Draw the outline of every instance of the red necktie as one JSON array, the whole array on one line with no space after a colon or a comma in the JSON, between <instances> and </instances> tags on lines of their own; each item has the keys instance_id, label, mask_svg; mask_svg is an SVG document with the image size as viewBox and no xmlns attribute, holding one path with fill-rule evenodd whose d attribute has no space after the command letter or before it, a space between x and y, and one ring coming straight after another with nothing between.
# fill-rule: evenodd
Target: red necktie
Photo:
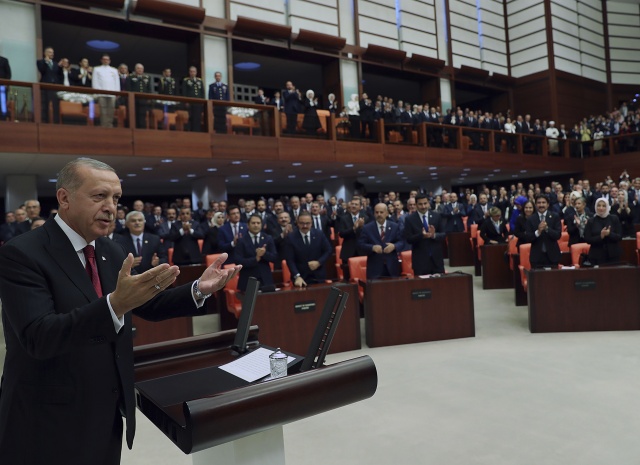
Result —
<instances>
[{"instance_id":1,"label":"red necktie","mask_svg":"<svg viewBox=\"0 0 640 465\"><path fill-rule=\"evenodd\" d=\"M384 226L385 225L380 225L380 238L383 243L384 241L385 235Z\"/></svg>"},{"instance_id":2,"label":"red necktie","mask_svg":"<svg viewBox=\"0 0 640 465\"><path fill-rule=\"evenodd\" d=\"M86 262L86 270L92 282L94 288L99 298L103 296L99 276L98 274L94 247L88 244L83 250L85 256Z\"/></svg>"}]
</instances>

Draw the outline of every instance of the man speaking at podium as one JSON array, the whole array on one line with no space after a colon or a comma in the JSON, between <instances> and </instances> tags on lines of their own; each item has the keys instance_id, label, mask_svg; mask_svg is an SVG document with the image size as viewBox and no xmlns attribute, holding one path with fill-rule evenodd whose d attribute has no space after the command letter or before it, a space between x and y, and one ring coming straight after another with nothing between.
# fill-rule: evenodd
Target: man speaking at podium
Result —
<instances>
[{"instance_id":1,"label":"man speaking at podium","mask_svg":"<svg viewBox=\"0 0 640 465\"><path fill-rule=\"evenodd\" d=\"M133 254L126 254L122 246L105 237L122 193L119 177L111 167L99 161L82 158L68 163L59 173L57 183L58 215L39 228L21 235L0 248L0 298L2 302L2 319L7 350L0 393L0 463L15 465L67 464L72 465L112 465L120 463L123 424L122 417L126 418L126 441L131 449L135 430L135 411L131 311L150 321L199 314L207 296L219 289L238 272L240 267L224 270L220 268L226 258L224 254L193 283L170 289L179 273L178 267L161 264L141 274L132 273Z\"/></svg>"}]
</instances>

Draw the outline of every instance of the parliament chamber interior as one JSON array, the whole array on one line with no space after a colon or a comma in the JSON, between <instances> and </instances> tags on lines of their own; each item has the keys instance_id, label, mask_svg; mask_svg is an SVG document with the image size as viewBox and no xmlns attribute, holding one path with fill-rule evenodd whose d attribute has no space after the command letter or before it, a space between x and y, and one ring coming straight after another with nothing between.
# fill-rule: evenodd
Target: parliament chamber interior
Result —
<instances>
[{"instance_id":1,"label":"parliament chamber interior","mask_svg":"<svg viewBox=\"0 0 640 465\"><path fill-rule=\"evenodd\" d=\"M291 464L565 464L638 463L640 356L638 352L640 243L640 53L635 46L640 29L640 0L0 0L0 191L3 195L0 244L55 217L57 172L69 161L85 156L109 164L119 176L123 189L110 236L127 250L135 234L157 236L159 261L181 266L179 283L193 282L223 252L261 282L262 290L256 297L250 342L304 356L332 287L349 295L331 335L326 359L314 389L291 376L280 397L264 397L272 409L245 402L260 415L307 407L305 397L325 406L307 415L283 415L282 461ZM246 276L241 275L206 300L203 315L152 323L134 316L134 351L138 401L136 443L122 450L122 464L214 463L189 455L165 424L186 421L176 400L164 424L145 401L154 357L175 370L202 367L204 354L187 350L228 350L242 314ZM375 362L374 394L354 393L370 374L351 366L364 356ZM221 407L220 436L238 442L237 420ZM308 254L307 234L324 252ZM145 223L137 233L129 223L137 214ZM354 370L351 388L339 370ZM1 334L0 361L8 354Z\"/></svg>"}]
</instances>

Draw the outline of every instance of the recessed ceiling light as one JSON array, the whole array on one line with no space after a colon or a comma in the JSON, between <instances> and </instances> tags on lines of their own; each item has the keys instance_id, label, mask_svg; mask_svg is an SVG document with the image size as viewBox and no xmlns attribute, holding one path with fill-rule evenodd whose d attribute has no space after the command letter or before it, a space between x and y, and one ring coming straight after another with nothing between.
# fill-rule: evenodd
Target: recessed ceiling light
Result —
<instances>
[{"instance_id":1,"label":"recessed ceiling light","mask_svg":"<svg viewBox=\"0 0 640 465\"><path fill-rule=\"evenodd\" d=\"M437 167L433 166L428 168L430 169L428 170L437 170Z\"/></svg>"},{"instance_id":2,"label":"recessed ceiling light","mask_svg":"<svg viewBox=\"0 0 640 465\"><path fill-rule=\"evenodd\" d=\"M404 176L400 179L408 179L408 177L406 176Z\"/></svg>"},{"instance_id":3,"label":"recessed ceiling light","mask_svg":"<svg viewBox=\"0 0 640 465\"><path fill-rule=\"evenodd\" d=\"M239 70L248 71L252 71L257 70L262 66L258 63L252 62L241 62L234 64L234 67Z\"/></svg>"},{"instance_id":4,"label":"recessed ceiling light","mask_svg":"<svg viewBox=\"0 0 640 465\"><path fill-rule=\"evenodd\" d=\"M315 181L313 179L309 179L305 182L312 183Z\"/></svg>"},{"instance_id":5,"label":"recessed ceiling light","mask_svg":"<svg viewBox=\"0 0 640 465\"><path fill-rule=\"evenodd\" d=\"M292 179L296 178L296 175L289 175L288 178Z\"/></svg>"},{"instance_id":6,"label":"recessed ceiling light","mask_svg":"<svg viewBox=\"0 0 640 465\"><path fill-rule=\"evenodd\" d=\"M468 175L467 173L461 173L460 177L461 176L464 177Z\"/></svg>"},{"instance_id":7,"label":"recessed ceiling light","mask_svg":"<svg viewBox=\"0 0 640 465\"><path fill-rule=\"evenodd\" d=\"M375 176L368 176L368 179L375 179Z\"/></svg>"},{"instance_id":8,"label":"recessed ceiling light","mask_svg":"<svg viewBox=\"0 0 640 465\"><path fill-rule=\"evenodd\" d=\"M383 181L380 180L376 180L376 183L380 183Z\"/></svg>"},{"instance_id":9,"label":"recessed ceiling light","mask_svg":"<svg viewBox=\"0 0 640 465\"><path fill-rule=\"evenodd\" d=\"M357 172L359 173L357 174L364 174L367 172L363 170L361 170Z\"/></svg>"},{"instance_id":10,"label":"recessed ceiling light","mask_svg":"<svg viewBox=\"0 0 640 465\"><path fill-rule=\"evenodd\" d=\"M265 182L270 183L274 182L273 181L272 179L268 179L266 180L265 181Z\"/></svg>"},{"instance_id":11,"label":"recessed ceiling light","mask_svg":"<svg viewBox=\"0 0 640 465\"><path fill-rule=\"evenodd\" d=\"M470 168L466 168L462 170L465 172L468 172L472 170Z\"/></svg>"},{"instance_id":12,"label":"recessed ceiling light","mask_svg":"<svg viewBox=\"0 0 640 465\"><path fill-rule=\"evenodd\" d=\"M405 173L402 171L400 171L395 174L399 175L403 175Z\"/></svg>"},{"instance_id":13,"label":"recessed ceiling light","mask_svg":"<svg viewBox=\"0 0 640 465\"><path fill-rule=\"evenodd\" d=\"M494 175L495 174L491 173L486 176L490 177L493 177Z\"/></svg>"},{"instance_id":14,"label":"recessed ceiling light","mask_svg":"<svg viewBox=\"0 0 640 465\"><path fill-rule=\"evenodd\" d=\"M164 163L171 163L174 161L171 159L162 159L161 162Z\"/></svg>"},{"instance_id":15,"label":"recessed ceiling light","mask_svg":"<svg viewBox=\"0 0 640 465\"><path fill-rule=\"evenodd\" d=\"M335 175L331 175L330 177L331 179L335 179L339 176Z\"/></svg>"},{"instance_id":16,"label":"recessed ceiling light","mask_svg":"<svg viewBox=\"0 0 640 465\"><path fill-rule=\"evenodd\" d=\"M217 168L208 168L207 171L212 172L218 171L217 170Z\"/></svg>"},{"instance_id":17,"label":"recessed ceiling light","mask_svg":"<svg viewBox=\"0 0 640 465\"><path fill-rule=\"evenodd\" d=\"M303 164L300 162L294 162L293 161L292 166L300 166Z\"/></svg>"},{"instance_id":18,"label":"recessed ceiling light","mask_svg":"<svg viewBox=\"0 0 640 465\"><path fill-rule=\"evenodd\" d=\"M550 174L550 171L544 171L544 174Z\"/></svg>"},{"instance_id":19,"label":"recessed ceiling light","mask_svg":"<svg viewBox=\"0 0 640 465\"><path fill-rule=\"evenodd\" d=\"M436 173L430 173L431 176L438 176L438 174Z\"/></svg>"},{"instance_id":20,"label":"recessed ceiling light","mask_svg":"<svg viewBox=\"0 0 640 465\"><path fill-rule=\"evenodd\" d=\"M405 183L412 183L410 182L412 181L409 180L405 181Z\"/></svg>"},{"instance_id":21,"label":"recessed ceiling light","mask_svg":"<svg viewBox=\"0 0 640 465\"><path fill-rule=\"evenodd\" d=\"M398 165L392 165L391 164L390 169L397 169L398 167Z\"/></svg>"},{"instance_id":22,"label":"recessed ceiling light","mask_svg":"<svg viewBox=\"0 0 640 465\"><path fill-rule=\"evenodd\" d=\"M49 179L48 182L52 183L56 183L57 181L57 179Z\"/></svg>"},{"instance_id":23,"label":"recessed ceiling light","mask_svg":"<svg viewBox=\"0 0 640 465\"><path fill-rule=\"evenodd\" d=\"M191 178L195 178L196 176L196 174L191 173L186 175L188 176L186 177Z\"/></svg>"},{"instance_id":24,"label":"recessed ceiling light","mask_svg":"<svg viewBox=\"0 0 640 465\"><path fill-rule=\"evenodd\" d=\"M135 173L129 173L128 172L127 177L135 177L138 175Z\"/></svg>"},{"instance_id":25,"label":"recessed ceiling light","mask_svg":"<svg viewBox=\"0 0 640 465\"><path fill-rule=\"evenodd\" d=\"M520 173L527 173L527 170L520 170Z\"/></svg>"},{"instance_id":26,"label":"recessed ceiling light","mask_svg":"<svg viewBox=\"0 0 640 465\"><path fill-rule=\"evenodd\" d=\"M242 173L241 178L248 178L251 176L247 174L243 174Z\"/></svg>"},{"instance_id":27,"label":"recessed ceiling light","mask_svg":"<svg viewBox=\"0 0 640 465\"><path fill-rule=\"evenodd\" d=\"M314 170L314 173L318 174L322 173L322 170Z\"/></svg>"},{"instance_id":28,"label":"recessed ceiling light","mask_svg":"<svg viewBox=\"0 0 640 465\"><path fill-rule=\"evenodd\" d=\"M154 169L151 167L142 167L142 170L145 171L150 171Z\"/></svg>"},{"instance_id":29,"label":"recessed ceiling light","mask_svg":"<svg viewBox=\"0 0 640 465\"><path fill-rule=\"evenodd\" d=\"M238 165L242 164L242 161L239 161L235 160L237 161L233 161L230 163L234 165Z\"/></svg>"},{"instance_id":30,"label":"recessed ceiling light","mask_svg":"<svg viewBox=\"0 0 640 465\"><path fill-rule=\"evenodd\" d=\"M483 178L484 181L489 181L489 178Z\"/></svg>"},{"instance_id":31,"label":"recessed ceiling light","mask_svg":"<svg viewBox=\"0 0 640 465\"><path fill-rule=\"evenodd\" d=\"M354 166L353 164L346 164L344 165L346 168L350 168Z\"/></svg>"},{"instance_id":32,"label":"recessed ceiling light","mask_svg":"<svg viewBox=\"0 0 640 465\"><path fill-rule=\"evenodd\" d=\"M495 173L502 171L499 169L495 169L492 171L497 172Z\"/></svg>"},{"instance_id":33,"label":"recessed ceiling light","mask_svg":"<svg viewBox=\"0 0 640 465\"><path fill-rule=\"evenodd\" d=\"M269 173L273 172L273 169L265 169L264 171L265 173Z\"/></svg>"},{"instance_id":34,"label":"recessed ceiling light","mask_svg":"<svg viewBox=\"0 0 640 465\"><path fill-rule=\"evenodd\" d=\"M111 41L107 40L90 40L86 42L87 47L94 50L103 52L108 51L115 51L119 49L121 45L116 42Z\"/></svg>"},{"instance_id":35,"label":"recessed ceiling light","mask_svg":"<svg viewBox=\"0 0 640 465\"><path fill-rule=\"evenodd\" d=\"M170 182L175 183L179 182L179 179L170 179Z\"/></svg>"},{"instance_id":36,"label":"recessed ceiling light","mask_svg":"<svg viewBox=\"0 0 640 465\"><path fill-rule=\"evenodd\" d=\"M512 178L517 178L518 176L519 175L516 174L512 175Z\"/></svg>"}]
</instances>

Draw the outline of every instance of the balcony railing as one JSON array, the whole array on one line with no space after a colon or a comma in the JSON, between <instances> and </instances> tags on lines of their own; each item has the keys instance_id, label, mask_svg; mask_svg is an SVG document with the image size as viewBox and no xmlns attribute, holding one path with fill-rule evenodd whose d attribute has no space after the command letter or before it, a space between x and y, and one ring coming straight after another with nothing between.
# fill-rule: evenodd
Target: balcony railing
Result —
<instances>
[{"instance_id":1,"label":"balcony railing","mask_svg":"<svg viewBox=\"0 0 640 465\"><path fill-rule=\"evenodd\" d=\"M296 116L295 129L287 131L287 116L275 107L237 102L227 102L154 94L100 91L90 88L0 80L0 130L6 130L8 123L54 124L116 128L126 128L150 131L173 131L246 136L306 138L333 141L362 142L403 146L424 147L436 150L456 149L465 151L498 152L517 155L552 156L567 158L583 158L614 155L640 150L640 133L617 135L594 141L554 140L535 135L512 134L490 130L431 123L409 124L385 124L382 119L356 128L352 125L361 123L323 110L316 110L320 127L309 128L302 113Z\"/></svg>"}]
</instances>

